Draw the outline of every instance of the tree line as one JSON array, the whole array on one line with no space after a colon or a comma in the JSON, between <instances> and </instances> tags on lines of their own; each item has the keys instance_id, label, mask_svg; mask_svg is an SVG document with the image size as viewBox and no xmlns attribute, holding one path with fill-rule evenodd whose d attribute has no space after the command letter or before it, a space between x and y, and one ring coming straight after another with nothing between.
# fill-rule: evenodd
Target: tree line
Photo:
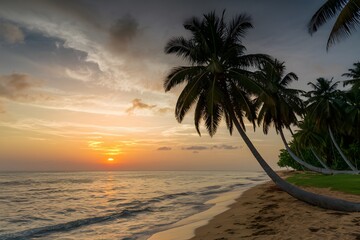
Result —
<instances>
[{"instance_id":1,"label":"tree line","mask_svg":"<svg viewBox=\"0 0 360 240\"><path fill-rule=\"evenodd\" d=\"M246 54L246 49L242 42L248 30L253 28L251 17L246 14L239 14L229 21L225 20L225 10L221 15L211 12L201 18L193 17L184 22L183 26L189 33L188 37L175 37L170 39L165 46L165 53L174 54L186 60L188 65L174 67L164 79L164 88L166 92L178 85L184 85L175 107L175 118L181 123L188 112L193 108L195 129L201 135L200 128L202 122L211 137L215 135L221 121L225 122L230 135L236 130L260 165L279 188L301 201L324 208L343 211L360 211L360 204L309 192L295 186L283 179L272 169L258 151L246 134L245 121L250 121L255 129L259 126L266 135L269 127L273 126L284 142L286 150L282 152L281 159L290 157L301 167L326 174L347 173L358 174L357 166L360 161L354 157L359 146L359 94L358 63L345 76L351 78L344 85L352 85L349 91L341 91L337 89L339 82L322 78L310 83L312 91L306 92L288 87L290 83L299 79L295 73L286 73L285 63L265 54ZM315 14L309 24L309 32L314 33L324 23L341 11L328 40L328 47L338 40L339 36L348 35L359 21L359 0L328 0ZM298 130L294 133L292 142L288 144L283 132L285 129L291 131L293 126L298 126Z\"/></svg>"}]
</instances>

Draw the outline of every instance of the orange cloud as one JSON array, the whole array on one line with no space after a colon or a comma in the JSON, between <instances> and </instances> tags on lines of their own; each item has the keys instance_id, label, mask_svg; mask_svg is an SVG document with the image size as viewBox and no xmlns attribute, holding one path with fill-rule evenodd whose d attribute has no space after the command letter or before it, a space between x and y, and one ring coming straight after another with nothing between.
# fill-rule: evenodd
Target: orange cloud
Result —
<instances>
[{"instance_id":1,"label":"orange cloud","mask_svg":"<svg viewBox=\"0 0 360 240\"><path fill-rule=\"evenodd\" d=\"M172 110L171 108L167 107L160 108L156 105L152 105L145 103L140 99L137 98L132 101L132 106L127 109L126 108L126 113L131 114L136 110L138 109L141 110L150 110L153 112L163 114L168 112Z\"/></svg>"},{"instance_id":2,"label":"orange cloud","mask_svg":"<svg viewBox=\"0 0 360 240\"><path fill-rule=\"evenodd\" d=\"M126 111L126 112L131 114L132 112L133 114L134 110L139 109L148 109L150 110L156 107L156 105L150 105L143 102L142 101L141 99L137 99L137 98L132 101L132 107L128 108Z\"/></svg>"}]
</instances>

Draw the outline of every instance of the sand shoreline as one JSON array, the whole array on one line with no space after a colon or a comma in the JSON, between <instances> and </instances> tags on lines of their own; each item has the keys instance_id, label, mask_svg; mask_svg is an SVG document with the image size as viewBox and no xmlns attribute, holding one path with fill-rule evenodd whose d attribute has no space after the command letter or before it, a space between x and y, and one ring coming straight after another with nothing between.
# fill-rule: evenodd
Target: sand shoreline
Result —
<instances>
[{"instance_id":1,"label":"sand shoreline","mask_svg":"<svg viewBox=\"0 0 360 240\"><path fill-rule=\"evenodd\" d=\"M251 188L244 192L228 210L212 218L207 225L201 227L195 230L195 236L190 240L226 240L249 239L337 239L353 239L360 240L360 213L347 213L321 209L299 201L290 196L279 189L271 182L267 182ZM357 196L335 192L327 189L316 189L312 188L308 190L326 195L337 197L353 201L360 202L360 196Z\"/></svg>"},{"instance_id":2,"label":"sand shoreline","mask_svg":"<svg viewBox=\"0 0 360 240\"><path fill-rule=\"evenodd\" d=\"M245 191L252 187L251 186L244 188L237 191L228 192L220 195L217 197L206 202L205 204L214 205L208 209L204 211L188 217L175 223L171 225L170 228L163 231L158 232L152 235L148 240L181 240L193 238L195 235L195 230L199 228L208 224L211 219L229 209Z\"/></svg>"}]
</instances>

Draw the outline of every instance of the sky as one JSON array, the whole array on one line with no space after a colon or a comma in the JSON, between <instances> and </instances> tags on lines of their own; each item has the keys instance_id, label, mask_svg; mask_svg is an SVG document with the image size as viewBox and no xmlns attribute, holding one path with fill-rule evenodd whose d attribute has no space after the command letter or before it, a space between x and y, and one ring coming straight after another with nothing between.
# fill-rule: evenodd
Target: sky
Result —
<instances>
[{"instance_id":1,"label":"sky","mask_svg":"<svg viewBox=\"0 0 360 240\"><path fill-rule=\"evenodd\" d=\"M249 31L244 41L248 53L265 53L285 62L288 72L295 72L300 78L290 87L308 90L307 83L321 77L342 80L341 74L345 73L360 57L360 35L357 31L349 38L342 41L326 51L326 42L333 20L328 23L312 36L308 34L306 26L312 15L325 1L321 0L252 0L162 1L158 0L146 1L134 0L130 1L42 0L1 0L0 8L0 171L60 171L95 170L261 170L238 134L229 135L223 123L214 137L210 139L203 127L201 138L196 132L191 111L180 125L174 117L174 107L182 85L173 91L165 93L162 87L165 76L173 67L188 64L175 56L165 54L163 49L169 39L176 36L189 36L182 25L185 20L193 16L199 17L213 10L220 14L225 8L227 20L242 12L251 15L254 28ZM280 138L273 129L265 136L259 127L255 132L248 123L247 134L271 166L276 167L279 151L283 146Z\"/></svg>"}]
</instances>

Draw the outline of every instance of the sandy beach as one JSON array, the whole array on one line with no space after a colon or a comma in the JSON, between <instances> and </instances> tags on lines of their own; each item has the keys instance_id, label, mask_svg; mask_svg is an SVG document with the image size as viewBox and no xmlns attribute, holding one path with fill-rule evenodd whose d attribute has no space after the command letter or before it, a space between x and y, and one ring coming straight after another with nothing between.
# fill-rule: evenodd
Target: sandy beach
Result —
<instances>
[{"instance_id":1,"label":"sandy beach","mask_svg":"<svg viewBox=\"0 0 360 240\"><path fill-rule=\"evenodd\" d=\"M215 217L206 225L195 230L196 236L190 240L216 240L261 239L320 239L360 239L360 213L347 213L321 209L299 201L278 189L272 182L269 182L256 186L244 192L238 200L232 205L230 209ZM352 201L360 202L360 196L356 196L332 191L328 189L306 188L307 190Z\"/></svg>"}]
</instances>

